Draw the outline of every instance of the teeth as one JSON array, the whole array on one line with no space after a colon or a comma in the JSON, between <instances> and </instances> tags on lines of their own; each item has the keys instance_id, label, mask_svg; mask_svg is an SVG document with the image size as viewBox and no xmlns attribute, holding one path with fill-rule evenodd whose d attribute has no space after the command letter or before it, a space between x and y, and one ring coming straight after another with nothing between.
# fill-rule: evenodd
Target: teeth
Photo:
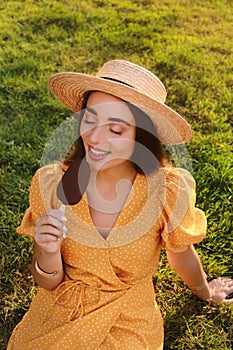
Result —
<instances>
[{"instance_id":1,"label":"teeth","mask_svg":"<svg viewBox=\"0 0 233 350\"><path fill-rule=\"evenodd\" d=\"M99 151L97 151L93 149L90 150L94 155L99 156L105 155L109 154L109 152Z\"/></svg>"}]
</instances>

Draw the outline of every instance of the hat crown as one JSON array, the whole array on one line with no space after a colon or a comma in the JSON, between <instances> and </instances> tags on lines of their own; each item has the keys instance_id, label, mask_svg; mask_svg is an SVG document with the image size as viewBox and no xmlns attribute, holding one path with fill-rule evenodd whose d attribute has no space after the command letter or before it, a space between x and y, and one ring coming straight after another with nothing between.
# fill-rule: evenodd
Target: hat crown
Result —
<instances>
[{"instance_id":1,"label":"hat crown","mask_svg":"<svg viewBox=\"0 0 233 350\"><path fill-rule=\"evenodd\" d=\"M117 82L122 83L131 87L145 95L158 101L164 103L166 99L167 93L165 87L158 77L148 70L136 64L123 60L113 60L105 63L96 75L97 77L102 78L113 80Z\"/></svg>"}]
</instances>

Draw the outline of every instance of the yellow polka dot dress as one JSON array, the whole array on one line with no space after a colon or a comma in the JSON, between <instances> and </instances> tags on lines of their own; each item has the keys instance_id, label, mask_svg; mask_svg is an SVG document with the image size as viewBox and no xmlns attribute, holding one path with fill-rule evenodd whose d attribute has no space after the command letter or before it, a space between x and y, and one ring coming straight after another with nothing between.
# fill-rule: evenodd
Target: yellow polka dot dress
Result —
<instances>
[{"instance_id":1,"label":"yellow polka dot dress","mask_svg":"<svg viewBox=\"0 0 233 350\"><path fill-rule=\"evenodd\" d=\"M163 168L154 174L147 176L137 175L127 200L108 237L104 239L94 227L89 211L86 194L78 204L66 207L67 225L68 230L67 237L62 243L62 252L65 274L64 281L55 289L51 291L40 288L28 311L14 330L8 344L7 350L113 350L163 350L163 323L155 298L152 277L156 273L161 247L174 252L186 251L188 245L202 241L206 231L206 220L203 212L195 207L195 184L193 178L185 169ZM62 163L54 163L38 170L32 180L30 192L30 205L25 214L20 227L16 228L19 234L33 236L35 221L51 208L60 208L60 203L56 195L56 187L62 175Z\"/></svg>"}]
</instances>

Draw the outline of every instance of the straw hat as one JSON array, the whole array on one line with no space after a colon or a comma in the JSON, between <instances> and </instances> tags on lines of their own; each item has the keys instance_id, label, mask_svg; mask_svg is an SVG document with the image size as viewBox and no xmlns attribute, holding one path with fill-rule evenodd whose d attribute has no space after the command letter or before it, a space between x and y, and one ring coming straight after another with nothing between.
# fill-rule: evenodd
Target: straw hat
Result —
<instances>
[{"instance_id":1,"label":"straw hat","mask_svg":"<svg viewBox=\"0 0 233 350\"><path fill-rule=\"evenodd\" d=\"M158 136L161 142L165 144L175 144L184 143L190 140L192 134L189 124L176 112L164 104L167 93L163 84L153 73L142 67L130 62L123 60L113 60L105 63L95 76L91 76L86 74L71 72L64 72L53 75L49 80L49 87L53 94L67 107L74 112L81 111L84 93L88 91L101 91L115 96L123 100L135 105L147 113L154 123L157 131Z\"/></svg>"}]
</instances>

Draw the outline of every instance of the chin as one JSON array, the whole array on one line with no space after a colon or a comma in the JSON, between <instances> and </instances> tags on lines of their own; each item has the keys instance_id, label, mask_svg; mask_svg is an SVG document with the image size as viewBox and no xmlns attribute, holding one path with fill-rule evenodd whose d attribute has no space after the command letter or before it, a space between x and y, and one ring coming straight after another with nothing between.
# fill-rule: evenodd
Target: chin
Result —
<instances>
[{"instance_id":1,"label":"chin","mask_svg":"<svg viewBox=\"0 0 233 350\"><path fill-rule=\"evenodd\" d=\"M111 170L111 169L115 171L120 171L121 167L126 165L129 161L127 160L117 159L105 161L104 162L98 161L94 161L90 159L87 159L87 161L91 169L95 171L100 171Z\"/></svg>"}]
</instances>

